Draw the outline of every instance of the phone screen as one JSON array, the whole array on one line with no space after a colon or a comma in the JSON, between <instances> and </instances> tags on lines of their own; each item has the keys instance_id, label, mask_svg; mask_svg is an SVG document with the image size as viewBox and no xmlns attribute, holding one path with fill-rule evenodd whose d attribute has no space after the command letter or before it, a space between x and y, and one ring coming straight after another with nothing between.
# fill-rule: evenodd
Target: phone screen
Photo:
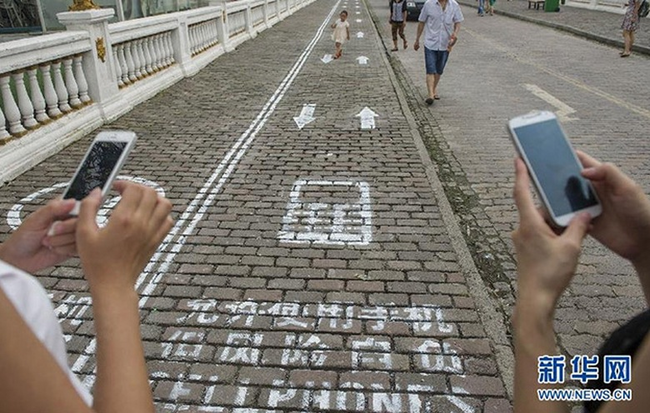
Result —
<instances>
[{"instance_id":1,"label":"phone screen","mask_svg":"<svg viewBox=\"0 0 650 413\"><path fill-rule=\"evenodd\" d=\"M98 187L103 188L127 146L127 142L95 141L92 146L79 171L75 176L68 190L64 195L64 199L71 199L82 200L89 195L92 190Z\"/></svg>"},{"instance_id":2,"label":"phone screen","mask_svg":"<svg viewBox=\"0 0 650 413\"><path fill-rule=\"evenodd\" d=\"M581 176L581 167L577 162L557 120L552 119L537 123L518 127L513 129L520 143L522 149L546 197L555 216L561 216L596 205L598 202L588 181Z\"/></svg>"}]
</instances>

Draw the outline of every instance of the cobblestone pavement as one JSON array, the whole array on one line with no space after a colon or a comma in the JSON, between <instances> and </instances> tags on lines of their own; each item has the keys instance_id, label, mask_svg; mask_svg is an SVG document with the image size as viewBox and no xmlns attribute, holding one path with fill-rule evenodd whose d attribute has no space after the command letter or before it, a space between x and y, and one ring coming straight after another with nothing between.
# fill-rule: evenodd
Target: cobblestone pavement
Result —
<instances>
[{"instance_id":1,"label":"cobblestone pavement","mask_svg":"<svg viewBox=\"0 0 650 413\"><path fill-rule=\"evenodd\" d=\"M321 0L217 60L193 78L185 79L107 127L133 129L140 137L122 173L163 190L173 202L176 228L137 285L142 296L142 331L157 409L162 412L276 411L507 412L510 408L493 342L482 324L486 306L476 297L461 258L466 253L449 225L445 196L432 188L430 163L420 157L412 114L394 85L365 4L354 0L339 2ZM71 365L89 387L94 383L94 340L88 292L77 260L38 275L51 294L67 338ZM1 232L7 235L26 213L60 192L61 183L70 177L92 137L87 137L0 188ZM350 10L352 39L340 59L325 64L322 58L334 50L328 25L341 7ZM293 118L312 110L314 119L300 130Z\"/></svg>"},{"instance_id":2,"label":"cobblestone pavement","mask_svg":"<svg viewBox=\"0 0 650 413\"><path fill-rule=\"evenodd\" d=\"M500 0L495 6L496 12L509 16L568 31L590 39L605 42L609 44L623 44L621 25L624 17L619 14L560 5L560 12L545 12L540 10L528 9L528 0L514 0L510 1ZM635 45L643 47L643 53L650 54L650 19L643 18L635 35ZM477 2L472 0L460 0L463 5L476 7ZM562 47L563 43L559 44L546 44L547 49ZM531 42L535 41L535 37L528 37Z\"/></svg>"},{"instance_id":3,"label":"cobblestone pavement","mask_svg":"<svg viewBox=\"0 0 650 413\"><path fill-rule=\"evenodd\" d=\"M515 288L514 260L509 236L518 221L511 197L515 151L505 130L507 119L534 109L554 110L563 116L565 128L575 146L603 160L614 162L650 191L650 170L647 123L650 118L650 85L639 83L638 74L650 64L650 59L642 56L626 61L617 57L615 49L550 29L500 16L478 18L475 9L464 7L465 22L440 84L441 99L429 109L423 103L426 94L423 55L410 50L391 53L391 63L411 98L410 103L415 113L423 113L418 119L419 126L428 130L425 140L448 196L456 212L482 276L502 309L505 320L509 319ZM646 307L637 279L628 263L589 240L582 256L577 275L560 303L556 316L556 330L559 334L559 348L567 354L593 354L606 335L637 312ZM371 0L379 28L389 49L388 11L382 0ZM408 23L406 33L411 44L415 37L416 23ZM562 44L562 48L548 49L548 44Z\"/></svg>"}]
</instances>

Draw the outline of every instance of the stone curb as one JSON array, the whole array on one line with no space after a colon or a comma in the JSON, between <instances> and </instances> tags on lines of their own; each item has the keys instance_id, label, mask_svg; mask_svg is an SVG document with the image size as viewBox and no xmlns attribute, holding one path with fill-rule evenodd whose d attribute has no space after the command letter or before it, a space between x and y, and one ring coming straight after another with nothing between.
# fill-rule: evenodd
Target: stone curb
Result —
<instances>
[{"instance_id":1,"label":"stone curb","mask_svg":"<svg viewBox=\"0 0 650 413\"><path fill-rule=\"evenodd\" d=\"M623 41L617 40L579 29L574 27L525 16L520 14L499 10L493 11L497 14L547 27L563 31L597 42L620 48L624 47ZM633 45L632 51L650 56L650 47L647 46ZM478 8L475 4L470 2L457 0L459 4L473 8Z\"/></svg>"}]
</instances>

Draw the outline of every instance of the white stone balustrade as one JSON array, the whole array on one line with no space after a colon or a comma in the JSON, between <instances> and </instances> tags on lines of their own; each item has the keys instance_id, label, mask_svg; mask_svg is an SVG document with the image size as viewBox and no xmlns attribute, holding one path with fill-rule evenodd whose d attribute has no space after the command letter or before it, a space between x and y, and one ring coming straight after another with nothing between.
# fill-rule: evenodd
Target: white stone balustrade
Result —
<instances>
[{"instance_id":1,"label":"white stone balustrade","mask_svg":"<svg viewBox=\"0 0 650 413\"><path fill-rule=\"evenodd\" d=\"M194 24L193 24L188 27L192 57L214 46L218 45L219 41L217 21L216 19Z\"/></svg>"},{"instance_id":2,"label":"white stone balustrade","mask_svg":"<svg viewBox=\"0 0 650 413\"><path fill-rule=\"evenodd\" d=\"M247 30L246 14L247 12L246 8L241 9L233 11L233 13L228 15L228 26L230 38L246 32Z\"/></svg>"},{"instance_id":3,"label":"white stone balustrade","mask_svg":"<svg viewBox=\"0 0 650 413\"><path fill-rule=\"evenodd\" d=\"M251 5L251 9L252 25L257 29L258 26L265 24L265 6L266 2L263 0L259 0Z\"/></svg>"},{"instance_id":4,"label":"white stone balustrade","mask_svg":"<svg viewBox=\"0 0 650 413\"><path fill-rule=\"evenodd\" d=\"M80 108L91 101L88 92L88 86L82 64L83 58L82 54L91 49L87 42L88 36L82 33L66 33L49 36L41 42L30 39L6 43L0 49L0 91L2 98L0 109L0 140L4 143L42 125L46 124L68 112Z\"/></svg>"},{"instance_id":5,"label":"white stone balustrade","mask_svg":"<svg viewBox=\"0 0 650 413\"><path fill-rule=\"evenodd\" d=\"M0 44L0 166L0 185L11 179L105 123L113 120L185 77L193 75L222 54L227 52L315 0L240 0L233 2L213 0L210 7L111 24L107 21L115 14L112 9L59 13L58 18L68 31Z\"/></svg>"}]
</instances>

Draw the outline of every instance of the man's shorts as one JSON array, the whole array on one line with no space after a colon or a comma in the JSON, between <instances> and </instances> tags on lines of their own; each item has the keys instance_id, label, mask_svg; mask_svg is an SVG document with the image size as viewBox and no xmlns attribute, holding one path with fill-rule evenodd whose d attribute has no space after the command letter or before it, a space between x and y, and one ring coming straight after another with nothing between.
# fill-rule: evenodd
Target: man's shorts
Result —
<instances>
[{"instance_id":1,"label":"man's shorts","mask_svg":"<svg viewBox=\"0 0 650 413\"><path fill-rule=\"evenodd\" d=\"M425 53L426 74L437 74L442 75L446 64L448 59L449 53L447 50L439 51L431 50L425 47L424 49Z\"/></svg>"}]
</instances>

